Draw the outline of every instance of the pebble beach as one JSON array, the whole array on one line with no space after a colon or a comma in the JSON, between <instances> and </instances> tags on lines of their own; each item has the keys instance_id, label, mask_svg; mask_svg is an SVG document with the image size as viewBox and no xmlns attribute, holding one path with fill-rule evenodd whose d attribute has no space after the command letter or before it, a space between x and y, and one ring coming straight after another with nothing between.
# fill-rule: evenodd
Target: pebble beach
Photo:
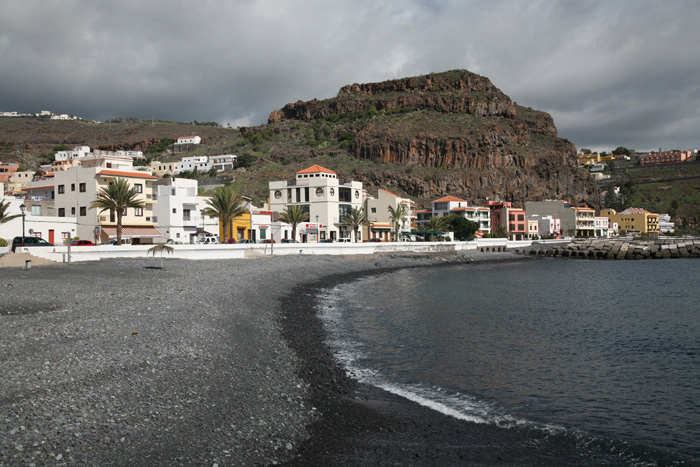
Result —
<instances>
[{"instance_id":1,"label":"pebble beach","mask_svg":"<svg viewBox=\"0 0 700 467\"><path fill-rule=\"evenodd\" d=\"M284 317L295 299L293 291L331 276L337 279L392 268L439 264L472 259L461 256L396 255L389 257L348 258L327 256L269 257L246 260L197 261L165 259L165 270L160 270L160 258L109 260L88 263L35 265L30 269L14 267L0 268L0 401L3 416L0 422L0 465L269 465L298 460L298 448L311 437L310 428L324 416L311 402L313 390L301 370L307 366L285 338ZM309 340L306 348L323 355L322 342ZM314 320L310 313L303 320Z\"/></svg>"},{"instance_id":2,"label":"pebble beach","mask_svg":"<svg viewBox=\"0 0 700 467\"><path fill-rule=\"evenodd\" d=\"M532 261L536 259L509 252L493 253L466 252L443 254L399 254L361 257L283 256L238 260L196 261L165 259L162 271L159 258L101 260L93 263L57 264L25 268L0 266L0 465L294 465L588 465L591 453L564 439L457 420L376 388L349 379L325 345L325 330L316 315L316 294L324 288L362 276L408 267L431 267L487 261Z\"/></svg>"}]
</instances>

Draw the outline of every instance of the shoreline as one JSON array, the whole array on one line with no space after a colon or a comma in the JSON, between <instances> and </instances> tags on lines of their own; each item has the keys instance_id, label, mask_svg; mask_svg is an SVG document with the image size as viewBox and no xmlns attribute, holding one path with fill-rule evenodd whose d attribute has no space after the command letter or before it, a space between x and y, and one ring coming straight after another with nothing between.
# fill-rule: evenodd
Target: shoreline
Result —
<instances>
[{"instance_id":1,"label":"shoreline","mask_svg":"<svg viewBox=\"0 0 700 467\"><path fill-rule=\"evenodd\" d=\"M165 270L160 270L160 258L125 259L21 268L0 268L0 411L0 464L177 465L268 465L287 461L295 456L299 445L311 437L309 429L320 416L309 404L312 389L302 377L304 364L284 338L281 323L286 299L291 291L330 276L347 275L397 267L441 264L467 258L459 254L415 255L392 254L361 258L326 256L280 256L250 259L193 261L165 258Z\"/></svg>"},{"instance_id":2,"label":"shoreline","mask_svg":"<svg viewBox=\"0 0 700 467\"><path fill-rule=\"evenodd\" d=\"M326 343L326 331L317 313L318 295L322 290L365 277L406 268L452 266L460 263L448 261L432 265L406 265L376 270L365 270L353 274L328 276L312 284L302 284L289 293L281 314L283 335L302 362L300 377L309 384L311 403L321 416L310 427L311 437L300 446L292 459L282 465L291 466L332 465L509 465L529 466L614 465L626 466L635 464L628 459L612 456L606 452L610 447L606 442L598 441L597 446L581 445L574 436L553 435L531 428L500 428L491 424L482 424L456 419L387 391L352 379L334 358ZM469 262L486 263L535 259L528 256L491 253Z\"/></svg>"},{"instance_id":3,"label":"shoreline","mask_svg":"<svg viewBox=\"0 0 700 467\"><path fill-rule=\"evenodd\" d=\"M237 260L191 261L165 258L166 270L159 270L160 258L113 260L27 269L0 268L0 411L0 465L18 464L157 465L455 465L589 465L597 462L573 439L470 423L454 419L385 391L348 379L325 344L325 329L316 314L317 292L325 287L403 268L454 266L486 262L547 260L512 253L461 252L445 254L388 254L369 257L285 256ZM630 465L605 459L605 465Z\"/></svg>"}]
</instances>

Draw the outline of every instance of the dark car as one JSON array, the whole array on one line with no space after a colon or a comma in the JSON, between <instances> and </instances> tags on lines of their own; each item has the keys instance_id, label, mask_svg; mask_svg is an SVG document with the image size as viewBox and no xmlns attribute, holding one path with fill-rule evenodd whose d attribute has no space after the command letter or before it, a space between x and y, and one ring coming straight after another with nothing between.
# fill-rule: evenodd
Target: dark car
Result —
<instances>
[{"instance_id":1,"label":"dark car","mask_svg":"<svg viewBox=\"0 0 700 467\"><path fill-rule=\"evenodd\" d=\"M281 243L285 244L286 243L299 243L299 241L290 239L282 239Z\"/></svg>"},{"instance_id":2,"label":"dark car","mask_svg":"<svg viewBox=\"0 0 700 467\"><path fill-rule=\"evenodd\" d=\"M372 238L367 241L369 242L382 242L382 240L378 238Z\"/></svg>"},{"instance_id":3,"label":"dark car","mask_svg":"<svg viewBox=\"0 0 700 467\"><path fill-rule=\"evenodd\" d=\"M243 244L253 244L256 242L251 239L242 239L244 240L239 240L238 243Z\"/></svg>"},{"instance_id":4,"label":"dark car","mask_svg":"<svg viewBox=\"0 0 700 467\"><path fill-rule=\"evenodd\" d=\"M88 240L75 240L70 243L71 246L94 246L94 244L92 241Z\"/></svg>"},{"instance_id":5,"label":"dark car","mask_svg":"<svg viewBox=\"0 0 700 467\"><path fill-rule=\"evenodd\" d=\"M39 237L23 237L15 237L12 242L11 251L15 252L16 248L24 246L24 247L49 246L55 246L50 243ZM22 244L24 238L24 245Z\"/></svg>"},{"instance_id":6,"label":"dark car","mask_svg":"<svg viewBox=\"0 0 700 467\"><path fill-rule=\"evenodd\" d=\"M322 239L324 240L320 240L319 243L333 243L333 239Z\"/></svg>"},{"instance_id":7,"label":"dark car","mask_svg":"<svg viewBox=\"0 0 700 467\"><path fill-rule=\"evenodd\" d=\"M269 239L265 239L261 240L257 243L264 244L275 244L276 242L276 241Z\"/></svg>"}]
</instances>

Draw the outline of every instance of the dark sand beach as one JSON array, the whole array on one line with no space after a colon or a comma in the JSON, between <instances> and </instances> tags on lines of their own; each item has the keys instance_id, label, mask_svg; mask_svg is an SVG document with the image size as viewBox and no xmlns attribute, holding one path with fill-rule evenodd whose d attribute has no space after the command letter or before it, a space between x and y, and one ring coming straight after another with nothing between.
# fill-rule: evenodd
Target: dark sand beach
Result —
<instances>
[{"instance_id":1,"label":"dark sand beach","mask_svg":"<svg viewBox=\"0 0 700 467\"><path fill-rule=\"evenodd\" d=\"M314 309L318 289L363 275L399 268L499 260L533 260L509 253L465 253L444 255L394 255L375 257L296 256L214 261L165 260L166 270L159 270L160 259L103 260L99 262L31 268L0 268L0 465L436 465L615 465L591 456L591 447L578 447L572 440L456 420L386 392L348 379L326 347L324 331Z\"/></svg>"}]
</instances>

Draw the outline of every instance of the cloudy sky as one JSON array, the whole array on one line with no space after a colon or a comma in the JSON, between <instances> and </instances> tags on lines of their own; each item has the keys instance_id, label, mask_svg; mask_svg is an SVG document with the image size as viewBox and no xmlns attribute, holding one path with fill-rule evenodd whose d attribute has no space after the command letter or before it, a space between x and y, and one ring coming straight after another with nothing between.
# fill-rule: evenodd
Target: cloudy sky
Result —
<instances>
[{"instance_id":1,"label":"cloudy sky","mask_svg":"<svg viewBox=\"0 0 700 467\"><path fill-rule=\"evenodd\" d=\"M342 85L378 81L461 68L486 76L516 103L551 113L561 136L581 147L607 151L622 146L639 150L700 148L700 0L570 0L386 0L213 0L191 1L165 0L1 0L0 5L0 111L36 112L43 109L99 120L120 116L177 121L215 121L235 127L265 123L270 112L297 100L323 99L335 96Z\"/></svg>"}]
</instances>

